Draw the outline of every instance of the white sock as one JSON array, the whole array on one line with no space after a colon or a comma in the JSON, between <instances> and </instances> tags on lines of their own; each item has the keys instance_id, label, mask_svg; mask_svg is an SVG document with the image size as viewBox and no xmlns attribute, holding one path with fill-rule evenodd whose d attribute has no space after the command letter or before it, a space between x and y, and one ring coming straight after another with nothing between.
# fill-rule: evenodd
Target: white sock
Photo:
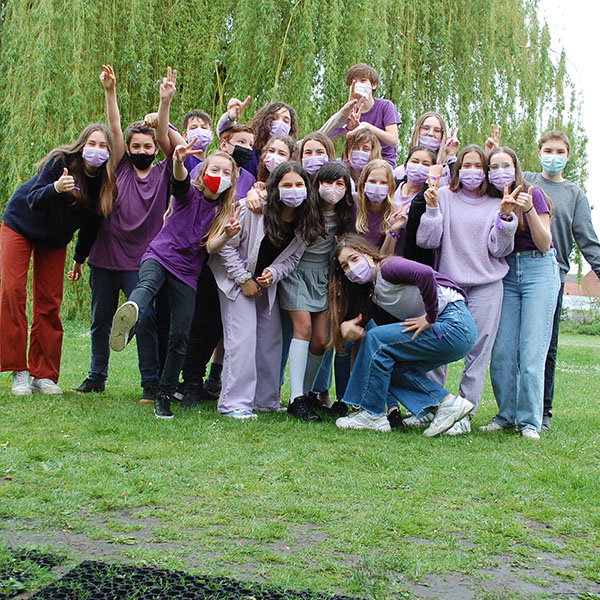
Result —
<instances>
[{"instance_id":1,"label":"white sock","mask_svg":"<svg viewBox=\"0 0 600 600\"><path fill-rule=\"evenodd\" d=\"M292 401L297 397L303 395L303 384L306 370L309 351L309 341L292 338L289 350L289 367L291 394Z\"/></svg>"},{"instance_id":2,"label":"white sock","mask_svg":"<svg viewBox=\"0 0 600 600\"><path fill-rule=\"evenodd\" d=\"M310 391L312 391L315 381L323 361L324 355L314 355L309 350L304 380L304 392L305 394Z\"/></svg>"}]
</instances>

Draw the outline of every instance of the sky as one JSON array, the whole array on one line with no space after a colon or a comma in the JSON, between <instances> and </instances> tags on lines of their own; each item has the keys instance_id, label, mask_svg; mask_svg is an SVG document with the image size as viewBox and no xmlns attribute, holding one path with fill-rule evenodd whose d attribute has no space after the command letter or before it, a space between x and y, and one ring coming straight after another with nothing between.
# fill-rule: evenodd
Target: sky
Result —
<instances>
[{"instance_id":1,"label":"sky","mask_svg":"<svg viewBox=\"0 0 600 600\"><path fill-rule=\"evenodd\" d=\"M588 165L589 177L586 183L587 196L592 207L592 217L596 231L600 236L600 199L597 194L600 184L600 174L595 166L600 162L600 120L593 117L598 113L597 106L600 99L600 82L597 52L594 48L598 35L598 23L600 19L600 2L596 0L539 0L538 13L540 20L548 22L552 42L551 46L558 56L563 46L567 55L569 73L577 90L581 92L583 100L583 119L588 141ZM584 261L584 274L590 270L589 265Z\"/></svg>"}]
</instances>

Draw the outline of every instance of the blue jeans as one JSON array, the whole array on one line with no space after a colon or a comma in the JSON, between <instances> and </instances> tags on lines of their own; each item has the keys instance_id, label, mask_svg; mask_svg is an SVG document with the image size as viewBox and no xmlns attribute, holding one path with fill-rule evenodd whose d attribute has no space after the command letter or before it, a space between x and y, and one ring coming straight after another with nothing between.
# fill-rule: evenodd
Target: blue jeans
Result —
<instances>
[{"instance_id":1,"label":"blue jeans","mask_svg":"<svg viewBox=\"0 0 600 600\"><path fill-rule=\"evenodd\" d=\"M121 289L128 298L138 282L138 271L114 271L96 267L90 265L90 284L92 295L91 345L92 352L90 369L88 375L90 379L97 381L105 381L108 376L108 372L110 352L109 340L113 317L118 305L119 295ZM158 339L155 315L151 305L142 315L136 330L138 341L137 347L142 386L152 382L158 384L160 368L158 354Z\"/></svg>"},{"instance_id":2,"label":"blue jeans","mask_svg":"<svg viewBox=\"0 0 600 600\"><path fill-rule=\"evenodd\" d=\"M519 430L529 428L540 431L543 411L544 366L552 332L552 326L558 291L560 286L559 271L554 248L545 253L534 251L514 252L506 258L509 265L509 270L503 281L504 291L501 319L491 357L490 376L499 411L493 420L506 427L516 425Z\"/></svg>"},{"instance_id":3,"label":"blue jeans","mask_svg":"<svg viewBox=\"0 0 600 600\"><path fill-rule=\"evenodd\" d=\"M432 328L426 330L413 340L413 332L403 333L404 326L398 323L369 328L363 339L354 364L343 400L348 404L360 407L374 414L385 414L387 404L395 405L399 402L414 415L422 416L426 410L441 403L450 392L426 377L425 373L440 366L462 359L472 348L477 337L476 327L464 301L457 301L447 305Z\"/></svg>"}]
</instances>

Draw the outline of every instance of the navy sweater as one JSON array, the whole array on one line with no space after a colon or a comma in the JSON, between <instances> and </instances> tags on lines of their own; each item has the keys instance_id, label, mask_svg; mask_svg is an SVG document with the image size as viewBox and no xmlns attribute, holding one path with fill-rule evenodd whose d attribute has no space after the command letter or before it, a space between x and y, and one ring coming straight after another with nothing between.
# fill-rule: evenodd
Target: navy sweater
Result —
<instances>
[{"instance_id":1,"label":"navy sweater","mask_svg":"<svg viewBox=\"0 0 600 600\"><path fill-rule=\"evenodd\" d=\"M66 246L71 240L75 231L80 230L75 250L74 261L83 263L88 256L102 218L97 212L99 194L102 181L100 177L86 177L85 185L89 200L79 207L73 207L71 194L57 192L53 184L61 177L65 164L60 154L56 159L50 158L43 168L41 172L19 187L10 200L3 215L3 221L7 226L32 242L58 248Z\"/></svg>"}]
</instances>

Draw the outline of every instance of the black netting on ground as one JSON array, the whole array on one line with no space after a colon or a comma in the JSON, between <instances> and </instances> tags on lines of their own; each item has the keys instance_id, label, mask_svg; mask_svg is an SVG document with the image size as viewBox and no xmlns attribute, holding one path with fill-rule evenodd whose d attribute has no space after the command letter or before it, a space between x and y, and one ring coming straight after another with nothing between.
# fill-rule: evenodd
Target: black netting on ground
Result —
<instances>
[{"instance_id":1,"label":"black netting on ground","mask_svg":"<svg viewBox=\"0 0 600 600\"><path fill-rule=\"evenodd\" d=\"M47 570L64 562L64 558L60 555L35 550L19 549L10 550L8 557L2 559L2 564L0 564L0 600L12 598L27 590L31 581L35 578L35 574L31 571L36 567Z\"/></svg>"},{"instance_id":2,"label":"black netting on ground","mask_svg":"<svg viewBox=\"0 0 600 600\"><path fill-rule=\"evenodd\" d=\"M311 591L298 591L264 587L259 585L246 583L223 577L192 576L184 572L145 567L140 567L85 561L70 571L53 584L44 588L33 595L30 599L67 600L121 600L128 599L151 600L285 600L361 600L345 596L317 594Z\"/></svg>"}]
</instances>

